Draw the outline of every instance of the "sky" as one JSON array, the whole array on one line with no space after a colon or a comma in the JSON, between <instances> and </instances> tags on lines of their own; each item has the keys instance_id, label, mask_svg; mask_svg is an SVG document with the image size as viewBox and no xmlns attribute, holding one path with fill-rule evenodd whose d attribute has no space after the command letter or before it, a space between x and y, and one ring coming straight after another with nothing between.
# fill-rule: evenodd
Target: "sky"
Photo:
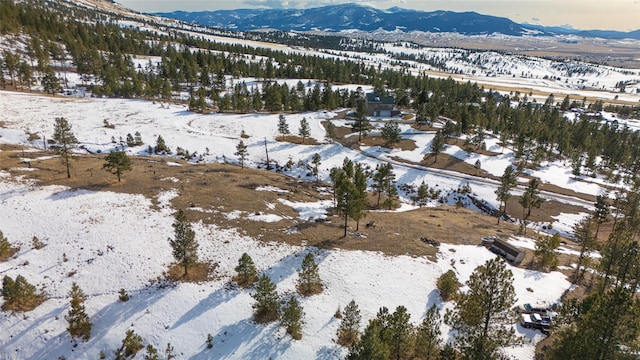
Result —
<instances>
[{"instance_id":1,"label":"sky","mask_svg":"<svg viewBox=\"0 0 640 360\"><path fill-rule=\"evenodd\" d=\"M220 10L255 8L304 8L345 3L358 3L384 9L396 6L427 11L442 10L459 11L474 11L482 14L506 17L518 23L528 23L549 26L571 26L578 29L594 29L627 31L640 29L640 0L481 0L115 0L124 5L140 12L161 12L178 10L191 11Z\"/></svg>"}]
</instances>

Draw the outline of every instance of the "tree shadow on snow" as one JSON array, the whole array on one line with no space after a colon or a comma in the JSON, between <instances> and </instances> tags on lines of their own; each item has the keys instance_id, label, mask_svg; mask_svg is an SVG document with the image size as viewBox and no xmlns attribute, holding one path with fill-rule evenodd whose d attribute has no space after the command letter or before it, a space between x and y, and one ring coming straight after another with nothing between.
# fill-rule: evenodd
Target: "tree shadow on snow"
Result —
<instances>
[{"instance_id":1,"label":"tree shadow on snow","mask_svg":"<svg viewBox=\"0 0 640 360\"><path fill-rule=\"evenodd\" d=\"M209 294L206 298L202 300L178 319L170 329L173 330L198 317L207 311L213 309L226 302L236 297L241 291L237 289L231 289L227 286L223 286Z\"/></svg>"},{"instance_id":2,"label":"tree shadow on snow","mask_svg":"<svg viewBox=\"0 0 640 360\"><path fill-rule=\"evenodd\" d=\"M201 352L191 357L192 360L201 359L279 359L291 345L291 338L280 331L280 327L278 323L274 323L266 325L255 324L251 319L245 319L238 322L223 327L213 338L213 349L204 348Z\"/></svg>"}]
</instances>

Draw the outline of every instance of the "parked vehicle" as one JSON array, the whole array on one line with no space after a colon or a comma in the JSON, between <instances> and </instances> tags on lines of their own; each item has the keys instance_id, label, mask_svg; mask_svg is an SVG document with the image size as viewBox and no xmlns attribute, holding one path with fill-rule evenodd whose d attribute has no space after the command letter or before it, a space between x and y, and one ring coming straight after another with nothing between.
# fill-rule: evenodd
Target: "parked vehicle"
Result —
<instances>
[{"instance_id":1,"label":"parked vehicle","mask_svg":"<svg viewBox=\"0 0 640 360\"><path fill-rule=\"evenodd\" d=\"M527 328L532 328L540 331L547 336L550 332L550 318L544 317L537 313L521 313L521 319L520 323L522 327Z\"/></svg>"},{"instance_id":2,"label":"parked vehicle","mask_svg":"<svg viewBox=\"0 0 640 360\"><path fill-rule=\"evenodd\" d=\"M545 315L547 315L547 314L549 310L547 306L543 304L533 304L528 303L524 304L518 305L517 310L520 313L537 313Z\"/></svg>"}]
</instances>

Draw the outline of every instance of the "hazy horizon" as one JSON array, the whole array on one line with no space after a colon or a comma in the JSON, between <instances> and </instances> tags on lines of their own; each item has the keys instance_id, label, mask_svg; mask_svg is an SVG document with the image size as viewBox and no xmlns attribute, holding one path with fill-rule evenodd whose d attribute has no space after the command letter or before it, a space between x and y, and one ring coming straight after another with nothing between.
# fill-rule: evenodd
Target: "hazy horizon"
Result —
<instances>
[{"instance_id":1,"label":"hazy horizon","mask_svg":"<svg viewBox=\"0 0 640 360\"><path fill-rule=\"evenodd\" d=\"M518 23L525 23L549 26L569 26L577 29L590 30L608 30L631 31L640 29L640 0L610 0L606 1L594 0L456 0L330 0L183 0L115 0L123 5L142 12L169 12L178 10L189 11L206 11L261 8L307 8L348 3L356 3L386 9L396 6L403 8L427 11L446 10L459 12L474 11L482 14L509 18Z\"/></svg>"}]
</instances>

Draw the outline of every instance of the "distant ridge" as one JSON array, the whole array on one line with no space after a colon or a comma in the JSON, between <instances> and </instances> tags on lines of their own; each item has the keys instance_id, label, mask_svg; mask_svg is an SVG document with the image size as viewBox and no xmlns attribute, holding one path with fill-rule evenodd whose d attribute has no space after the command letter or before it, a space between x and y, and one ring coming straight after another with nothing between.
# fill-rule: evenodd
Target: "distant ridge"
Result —
<instances>
[{"instance_id":1,"label":"distant ridge","mask_svg":"<svg viewBox=\"0 0 640 360\"><path fill-rule=\"evenodd\" d=\"M337 32L350 30L371 31L379 30L408 32L413 31L420 31L436 33L459 33L465 35L480 35L497 33L512 36L534 35L538 36L567 35L572 34L585 37L597 37L609 39L620 39L627 38L640 39L640 30L629 32L598 30L582 30L515 23L509 19L470 12L437 11L429 12L395 7L385 10L354 4L344 4L305 9L249 9L194 12L177 11L168 13L156 13L155 15L196 23L200 25L233 30L248 31L268 28L286 31L308 31L317 30L331 32Z\"/></svg>"}]
</instances>

